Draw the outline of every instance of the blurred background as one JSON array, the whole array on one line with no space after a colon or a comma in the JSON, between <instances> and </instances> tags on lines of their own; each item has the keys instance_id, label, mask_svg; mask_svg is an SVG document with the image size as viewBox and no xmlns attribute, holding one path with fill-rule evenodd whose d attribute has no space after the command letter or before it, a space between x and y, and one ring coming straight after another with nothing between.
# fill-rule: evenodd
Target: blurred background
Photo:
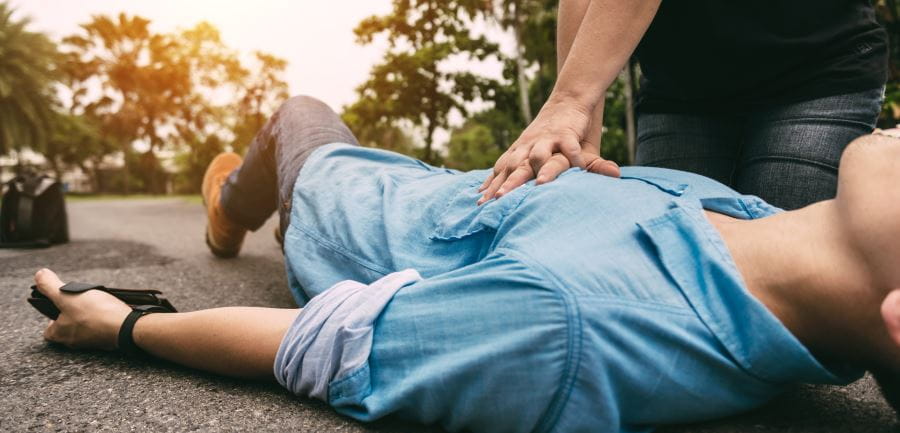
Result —
<instances>
[{"instance_id":1,"label":"blurred background","mask_svg":"<svg viewBox=\"0 0 900 433\"><path fill-rule=\"evenodd\" d=\"M206 164L223 150L244 151L260 127L288 95L307 94L322 99L340 114L363 144L409 154L436 165L465 170L489 167L523 130L548 97L556 78L555 30L557 0L346 0L337 2L169 0L145 1L133 0L17 0L0 2L0 182L28 169L50 173L62 180L71 194L197 194ZM604 156L625 165L633 158L635 141L634 108L641 66L631 61L608 92L602 146ZM898 0L877 0L878 16L891 37L891 72L879 126L886 129L900 123L900 16Z\"/></svg>"}]
</instances>

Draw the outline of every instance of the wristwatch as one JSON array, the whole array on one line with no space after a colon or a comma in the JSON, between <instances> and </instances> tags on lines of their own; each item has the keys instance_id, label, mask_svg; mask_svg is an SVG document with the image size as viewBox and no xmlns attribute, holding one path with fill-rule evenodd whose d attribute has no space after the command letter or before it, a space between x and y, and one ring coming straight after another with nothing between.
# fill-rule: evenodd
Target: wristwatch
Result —
<instances>
[{"instance_id":1,"label":"wristwatch","mask_svg":"<svg viewBox=\"0 0 900 433\"><path fill-rule=\"evenodd\" d=\"M146 354L135 343L133 337L133 329L138 319L148 314L162 312L170 312L163 307L152 305L140 305L133 307L132 312L126 317L121 326L118 334L117 343L119 351L131 356L140 356Z\"/></svg>"}]
</instances>

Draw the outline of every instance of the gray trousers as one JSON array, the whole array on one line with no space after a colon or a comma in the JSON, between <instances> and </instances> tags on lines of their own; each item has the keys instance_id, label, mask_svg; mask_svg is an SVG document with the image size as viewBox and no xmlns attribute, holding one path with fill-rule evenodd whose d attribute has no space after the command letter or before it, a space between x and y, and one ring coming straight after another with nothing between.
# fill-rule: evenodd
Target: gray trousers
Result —
<instances>
[{"instance_id":1,"label":"gray trousers","mask_svg":"<svg viewBox=\"0 0 900 433\"><path fill-rule=\"evenodd\" d=\"M257 134L244 157L243 164L232 172L223 186L219 203L229 219L250 230L258 230L277 208L279 213L281 234L283 235L289 223L292 193L294 184L304 163L313 151L324 145L337 142L358 145L357 140L335 112L319 100L305 96L298 96L287 100Z\"/></svg>"}]
</instances>

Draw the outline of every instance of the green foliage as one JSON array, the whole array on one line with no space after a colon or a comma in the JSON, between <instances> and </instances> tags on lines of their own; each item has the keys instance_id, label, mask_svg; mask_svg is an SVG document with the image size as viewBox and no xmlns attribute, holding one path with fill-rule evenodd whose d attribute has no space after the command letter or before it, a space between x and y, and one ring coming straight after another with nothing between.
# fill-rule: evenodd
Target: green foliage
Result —
<instances>
[{"instance_id":1,"label":"green foliage","mask_svg":"<svg viewBox=\"0 0 900 433\"><path fill-rule=\"evenodd\" d=\"M224 151L224 144L217 135L210 135L202 142L191 143L189 151L178 154L175 161L180 170L175 177L174 188L174 192L181 194L198 193L206 168L215 156Z\"/></svg>"},{"instance_id":2,"label":"green foliage","mask_svg":"<svg viewBox=\"0 0 900 433\"><path fill-rule=\"evenodd\" d=\"M471 19L484 12L489 3L482 0L394 0L392 13L384 16L373 16L363 20L355 30L359 43L369 44L379 35L385 35L390 46L382 62L373 68L369 79L357 89L359 100L344 110L352 128L368 124L377 135L405 121L424 130L424 148L420 155L426 162L437 163L439 155L433 149L434 132L439 128L447 128L449 115L453 112L467 115L465 103L473 100L490 98L496 85L493 81L468 72L448 71L441 65L453 56L463 55L471 59L481 60L497 52L497 45L470 32ZM364 136L371 131L353 130L358 135Z\"/></svg>"},{"instance_id":3,"label":"green foliage","mask_svg":"<svg viewBox=\"0 0 900 433\"><path fill-rule=\"evenodd\" d=\"M125 158L124 178L131 175L132 164L141 162L141 168L135 172L144 175L141 184L154 186L157 175L151 171L159 165L151 163L149 157L135 158L132 144L139 139L150 145L150 153L164 144L172 133L162 133L172 128L165 128L171 121L181 115L191 97L192 81L190 63L180 56L179 47L171 37L154 33L150 29L150 21L140 17L121 14L116 18L95 15L91 22L81 25L82 31L63 40L67 55L65 67L69 86L73 89L72 110L97 122L103 138L115 142ZM127 192L131 184L130 180L122 180ZM100 92L92 92L99 84Z\"/></svg>"},{"instance_id":4,"label":"green foliage","mask_svg":"<svg viewBox=\"0 0 900 433\"><path fill-rule=\"evenodd\" d=\"M360 100L350 109L345 110L341 117L343 121L351 130L361 145L367 147L376 147L408 155L414 155L416 147L413 139L400 128L387 122L369 120L377 117L375 104L370 100Z\"/></svg>"},{"instance_id":5,"label":"green foliage","mask_svg":"<svg viewBox=\"0 0 900 433\"><path fill-rule=\"evenodd\" d=\"M52 84L55 78L55 70L53 66L57 55L56 45L42 34L28 31L29 19L14 20L12 16L14 10L4 1L0 5L0 156L12 151L27 148L42 150L48 137L47 131L51 120L53 99L52 94Z\"/></svg>"},{"instance_id":6,"label":"green foliage","mask_svg":"<svg viewBox=\"0 0 900 433\"><path fill-rule=\"evenodd\" d=\"M448 167L466 171L491 167L504 151L494 144L496 143L491 127L472 118L461 127L455 130L448 145L448 155L445 162Z\"/></svg>"},{"instance_id":7,"label":"green foliage","mask_svg":"<svg viewBox=\"0 0 900 433\"><path fill-rule=\"evenodd\" d=\"M393 11L389 15L366 18L355 30L360 43L369 43L378 35L386 35L390 47L381 64L374 66L367 82L358 88L359 100L344 109L343 119L364 145L387 148L420 157L433 164L446 163L449 167L467 170L492 166L496 159L519 135L529 122L532 113L537 113L549 96L557 76L555 37L557 10L555 0L505 0L483 1L395 0ZM620 82L608 94L607 124L603 140L604 155L621 163L628 161L624 92ZM445 72L442 66L450 57L461 55L478 61L492 56L503 63L503 80L499 82L467 72ZM477 20L497 24L516 38L517 48L513 54L502 54L496 42L473 32L471 24ZM461 127L451 128L446 159L432 150L434 129L449 127L449 116L454 111L468 118ZM403 132L397 129L408 123L424 129L424 149L407 146L412 140L397 139ZM491 107L479 113L468 113L465 107L471 101L489 102Z\"/></svg>"},{"instance_id":8,"label":"green foliage","mask_svg":"<svg viewBox=\"0 0 900 433\"><path fill-rule=\"evenodd\" d=\"M281 77L286 67L286 61L263 52L255 52L253 62L248 66L242 64L237 53L224 44L217 29L209 23L202 22L191 28L176 33L166 34L153 32L148 19L121 14L114 18L100 15L80 27L82 31L64 39L66 83L73 92L69 110L97 128L99 145L90 146L92 166L96 168L104 155L117 152L124 156L125 165L120 182L114 182L128 193L133 186L144 192L166 192L169 179L156 153L163 149L180 153L176 166L183 172L175 179L180 190L187 192L199 191L203 170L215 154L209 155L209 149L223 149L223 143L229 142L238 151L243 150L267 118L287 96L287 85ZM111 185L108 174L96 174L96 186ZM133 146L139 141L150 149L137 155ZM223 100L222 94L234 96Z\"/></svg>"},{"instance_id":9,"label":"green foliage","mask_svg":"<svg viewBox=\"0 0 900 433\"><path fill-rule=\"evenodd\" d=\"M900 125L900 3L896 0L877 0L876 5L877 17L882 25L886 28L889 38L890 59L889 64L889 77L886 87L883 109L878 123L880 128L891 128Z\"/></svg>"},{"instance_id":10,"label":"green foliage","mask_svg":"<svg viewBox=\"0 0 900 433\"><path fill-rule=\"evenodd\" d=\"M486 12L495 17L503 29L515 35L520 47L517 52L520 57L498 54L504 65L503 74L504 82L495 88L491 100L493 107L475 115L461 126L452 130L448 147L451 154L447 159L448 166L463 169L487 168L491 166L505 149L516 140L528 123L523 113L537 113L549 97L557 77L556 41L557 10L555 0L502 0ZM627 146L626 117L626 94L623 81L618 79L607 92L602 149L604 157L614 160L623 165L629 162ZM526 69L535 71L529 76L523 76L518 72L523 62ZM475 153L465 157L458 154L463 144L466 151ZM473 132L482 129L479 125L490 131L490 135ZM524 90L528 97L523 101L520 93ZM529 110L523 110L522 103L527 103ZM476 144L475 140L486 140Z\"/></svg>"},{"instance_id":11,"label":"green foliage","mask_svg":"<svg viewBox=\"0 0 900 433\"><path fill-rule=\"evenodd\" d=\"M241 67L234 76L233 80L238 84L238 93L236 109L236 120L232 130L235 136L231 144L235 152L242 153L251 142L253 138L262 127L267 119L289 96L287 83L281 78L287 67L287 61L261 51L253 52L255 63L249 68Z\"/></svg>"},{"instance_id":12,"label":"green foliage","mask_svg":"<svg viewBox=\"0 0 900 433\"><path fill-rule=\"evenodd\" d=\"M84 162L94 160L93 166L99 166L101 157L110 153L114 150L114 144L107 140L103 140L96 124L90 121L88 117L69 114L61 111L56 111L52 113L51 132L43 153L58 179L61 177L63 166L69 165L81 167L84 172L89 174L93 173Z\"/></svg>"}]
</instances>

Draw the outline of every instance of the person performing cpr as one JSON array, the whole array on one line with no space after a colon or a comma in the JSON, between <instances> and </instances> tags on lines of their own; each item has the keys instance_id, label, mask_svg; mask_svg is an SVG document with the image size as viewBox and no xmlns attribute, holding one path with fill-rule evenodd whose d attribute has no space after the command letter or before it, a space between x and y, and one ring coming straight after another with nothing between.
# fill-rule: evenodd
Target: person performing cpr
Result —
<instances>
[{"instance_id":1,"label":"person performing cpr","mask_svg":"<svg viewBox=\"0 0 900 433\"><path fill-rule=\"evenodd\" d=\"M643 76L637 105L636 164L690 171L716 180L742 193L755 195L780 208L795 209L835 196L841 151L854 139L872 131L881 108L888 69L887 33L877 22L871 0L767 0L748 2L634 0L560 0L559 5L557 48L559 75L553 91L535 119L499 159L483 185L481 203L510 192L527 181L550 182L570 165L612 176L619 174L616 165L600 158L600 140L603 127L604 96L632 54L639 60ZM552 159L554 153L566 155L567 163Z\"/></svg>"}]
</instances>

